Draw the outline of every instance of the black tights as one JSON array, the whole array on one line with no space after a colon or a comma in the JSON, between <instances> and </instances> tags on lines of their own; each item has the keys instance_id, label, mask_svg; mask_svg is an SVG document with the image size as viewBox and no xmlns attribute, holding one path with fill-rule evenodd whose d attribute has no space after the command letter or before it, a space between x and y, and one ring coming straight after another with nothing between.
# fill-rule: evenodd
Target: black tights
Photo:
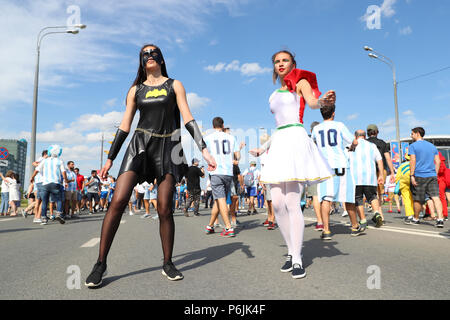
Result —
<instances>
[{"instance_id":1,"label":"black tights","mask_svg":"<svg viewBox=\"0 0 450 320\"><path fill-rule=\"evenodd\" d=\"M120 175L117 181L115 191L111 202L103 222L101 232L100 247L98 261L106 262L111 245L120 223L122 215L129 201L134 187L137 183L138 175L131 170ZM172 208L172 201L175 188L175 179L173 175L168 174L158 183L157 213L158 211L160 226L160 235L164 259L164 264L171 261L173 251L175 227Z\"/></svg>"}]
</instances>

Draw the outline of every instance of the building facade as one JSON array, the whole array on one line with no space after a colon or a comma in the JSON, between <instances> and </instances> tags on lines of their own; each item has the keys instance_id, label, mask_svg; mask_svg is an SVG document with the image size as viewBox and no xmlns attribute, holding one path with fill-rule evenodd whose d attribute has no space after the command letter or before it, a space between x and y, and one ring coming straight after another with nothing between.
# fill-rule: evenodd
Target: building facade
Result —
<instances>
[{"instance_id":1,"label":"building facade","mask_svg":"<svg viewBox=\"0 0 450 320\"><path fill-rule=\"evenodd\" d=\"M24 182L26 166L27 148L27 141L23 139L19 140L7 139L0 139L0 171L4 176L9 169L15 172L19 175L19 180L23 187Z\"/></svg>"}]
</instances>

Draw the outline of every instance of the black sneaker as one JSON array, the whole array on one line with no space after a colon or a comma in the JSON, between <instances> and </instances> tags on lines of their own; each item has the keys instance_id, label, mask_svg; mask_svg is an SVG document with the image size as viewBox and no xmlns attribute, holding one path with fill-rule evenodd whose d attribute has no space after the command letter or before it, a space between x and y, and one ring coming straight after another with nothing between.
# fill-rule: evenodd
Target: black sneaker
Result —
<instances>
[{"instance_id":1,"label":"black sneaker","mask_svg":"<svg viewBox=\"0 0 450 320\"><path fill-rule=\"evenodd\" d=\"M294 279L298 279L303 278L306 276L306 273L304 269L300 264L296 263L293 265L292 272L292 276Z\"/></svg>"},{"instance_id":2,"label":"black sneaker","mask_svg":"<svg viewBox=\"0 0 450 320\"><path fill-rule=\"evenodd\" d=\"M436 225L434 225L438 228L443 228L444 226L444 221L442 220L437 220Z\"/></svg>"},{"instance_id":3,"label":"black sneaker","mask_svg":"<svg viewBox=\"0 0 450 320\"><path fill-rule=\"evenodd\" d=\"M411 224L412 218L411 216L411 218L407 217L404 219L404 224L408 224L406 225Z\"/></svg>"},{"instance_id":4,"label":"black sneaker","mask_svg":"<svg viewBox=\"0 0 450 320\"><path fill-rule=\"evenodd\" d=\"M252 213L249 209L247 212L247 215L251 215Z\"/></svg>"},{"instance_id":5,"label":"black sneaker","mask_svg":"<svg viewBox=\"0 0 450 320\"><path fill-rule=\"evenodd\" d=\"M332 236L331 232L325 233L325 231L323 231L321 235L321 239L324 240L332 240Z\"/></svg>"},{"instance_id":6,"label":"black sneaker","mask_svg":"<svg viewBox=\"0 0 450 320\"><path fill-rule=\"evenodd\" d=\"M173 263L170 261L163 266L162 274L168 278L169 280L174 281L183 279L184 277L181 273L181 272L177 270Z\"/></svg>"},{"instance_id":7,"label":"black sneaker","mask_svg":"<svg viewBox=\"0 0 450 320\"><path fill-rule=\"evenodd\" d=\"M258 214L258 212L255 208L252 213L254 215Z\"/></svg>"},{"instance_id":8,"label":"black sneaker","mask_svg":"<svg viewBox=\"0 0 450 320\"><path fill-rule=\"evenodd\" d=\"M66 223L65 222L65 220L61 214L59 214L56 216L56 220L60 222L62 224Z\"/></svg>"},{"instance_id":9,"label":"black sneaker","mask_svg":"<svg viewBox=\"0 0 450 320\"><path fill-rule=\"evenodd\" d=\"M351 236L353 237L360 236L358 235L362 234L363 230L362 230L361 226L357 226L359 227L357 229L353 229L352 227L351 232Z\"/></svg>"},{"instance_id":10,"label":"black sneaker","mask_svg":"<svg viewBox=\"0 0 450 320\"><path fill-rule=\"evenodd\" d=\"M286 259L286 260L285 264L281 267L280 271L285 273L288 272L292 271L293 268L292 263L292 256L290 255L288 255Z\"/></svg>"},{"instance_id":11,"label":"black sneaker","mask_svg":"<svg viewBox=\"0 0 450 320\"><path fill-rule=\"evenodd\" d=\"M420 225L420 220L416 220L413 218L412 220L411 218L410 224L413 225Z\"/></svg>"},{"instance_id":12,"label":"black sneaker","mask_svg":"<svg viewBox=\"0 0 450 320\"><path fill-rule=\"evenodd\" d=\"M372 220L375 224L376 229L377 228L379 228L383 225L383 221L381 215L377 212L376 211L372 219Z\"/></svg>"},{"instance_id":13,"label":"black sneaker","mask_svg":"<svg viewBox=\"0 0 450 320\"><path fill-rule=\"evenodd\" d=\"M87 278L84 285L90 288L94 288L100 286L102 283L102 277L107 275L107 265L101 262L97 262L94 266L90 274Z\"/></svg>"}]
</instances>

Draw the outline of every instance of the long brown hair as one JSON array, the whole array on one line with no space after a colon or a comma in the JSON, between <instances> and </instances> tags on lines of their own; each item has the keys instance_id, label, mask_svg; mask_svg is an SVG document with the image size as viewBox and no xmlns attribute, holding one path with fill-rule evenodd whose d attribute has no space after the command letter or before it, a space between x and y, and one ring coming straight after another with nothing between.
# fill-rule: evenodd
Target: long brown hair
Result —
<instances>
[{"instance_id":1,"label":"long brown hair","mask_svg":"<svg viewBox=\"0 0 450 320\"><path fill-rule=\"evenodd\" d=\"M145 67L142 66L141 63L143 56L143 49L150 46L160 51L161 55L161 57L164 62L161 66L161 74L165 77L169 78L166 67L166 63L159 47L153 44L147 44L143 46L142 47L139 52L139 65L136 77L131 86L130 89L134 86L141 84L147 80L147 77ZM125 98L125 102L126 104L126 100Z\"/></svg>"},{"instance_id":2,"label":"long brown hair","mask_svg":"<svg viewBox=\"0 0 450 320\"><path fill-rule=\"evenodd\" d=\"M294 54L287 50L281 50L273 54L271 59L273 66L273 75L272 77L274 85L279 77L275 70L274 62L277 55L281 53L285 53L289 55L291 57L293 64L297 65L295 58L295 54Z\"/></svg>"}]
</instances>

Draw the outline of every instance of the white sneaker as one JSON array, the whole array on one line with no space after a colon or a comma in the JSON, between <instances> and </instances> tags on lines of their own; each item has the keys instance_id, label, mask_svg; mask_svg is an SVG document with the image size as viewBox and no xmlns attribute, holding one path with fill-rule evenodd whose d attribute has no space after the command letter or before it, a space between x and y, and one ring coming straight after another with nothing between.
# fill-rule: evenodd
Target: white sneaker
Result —
<instances>
[{"instance_id":1,"label":"white sneaker","mask_svg":"<svg viewBox=\"0 0 450 320\"><path fill-rule=\"evenodd\" d=\"M34 220L33 218L33 223L40 223L43 221L39 218L35 218Z\"/></svg>"},{"instance_id":2,"label":"white sneaker","mask_svg":"<svg viewBox=\"0 0 450 320\"><path fill-rule=\"evenodd\" d=\"M129 213L130 216L133 216L134 214L131 210Z\"/></svg>"},{"instance_id":3,"label":"white sneaker","mask_svg":"<svg viewBox=\"0 0 450 320\"><path fill-rule=\"evenodd\" d=\"M345 210L342 214L342 217L347 217L348 216L348 212L346 211Z\"/></svg>"}]
</instances>

